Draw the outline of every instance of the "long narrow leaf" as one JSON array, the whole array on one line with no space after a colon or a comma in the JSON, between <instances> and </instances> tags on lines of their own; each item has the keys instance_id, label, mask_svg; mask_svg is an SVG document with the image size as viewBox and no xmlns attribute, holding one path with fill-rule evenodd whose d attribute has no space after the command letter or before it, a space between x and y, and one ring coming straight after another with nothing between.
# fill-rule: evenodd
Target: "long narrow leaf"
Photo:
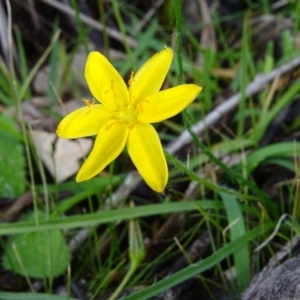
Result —
<instances>
[{"instance_id":1,"label":"long narrow leaf","mask_svg":"<svg viewBox=\"0 0 300 300\"><path fill-rule=\"evenodd\" d=\"M1 224L0 229L0 235L4 235L34 232L39 230L67 229L93 226L106 223L125 220L147 216L156 215L167 213L181 212L197 210L199 206L203 209L219 209L223 208L222 203L215 201L204 200L200 201L195 201L175 203L167 203L147 205L137 207L106 211L84 215L67 217L63 219L52 219L46 222L40 222L38 226L33 222L18 222L10 224Z\"/></svg>"},{"instance_id":2,"label":"long narrow leaf","mask_svg":"<svg viewBox=\"0 0 300 300\"><path fill-rule=\"evenodd\" d=\"M235 196L228 194L224 193L220 193L221 198L222 198L228 221L230 228L229 230L230 234L230 240L233 241L246 234L245 222L240 205ZM244 246L237 250L233 253L234 263L238 285L239 290L243 290L250 282L250 257L249 248L246 243Z\"/></svg>"},{"instance_id":3,"label":"long narrow leaf","mask_svg":"<svg viewBox=\"0 0 300 300\"><path fill-rule=\"evenodd\" d=\"M26 300L79 300L74 298L64 296L52 295L48 294L36 293L23 293L5 292L0 292L0 299L11 300L21 300L19 299Z\"/></svg>"},{"instance_id":4,"label":"long narrow leaf","mask_svg":"<svg viewBox=\"0 0 300 300\"><path fill-rule=\"evenodd\" d=\"M162 280L129 296L122 299L125 300L140 300L149 299L149 298L167 290L176 285L179 284L188 279L201 274L203 272L213 267L227 257L242 247L247 244L252 240L260 235L261 231L261 227L257 227L249 231L244 235L229 243L218 250L207 258L197 263L192 264L185 268L170 276L169 276ZM269 230L274 227L274 224L267 224L264 226L264 230Z\"/></svg>"}]
</instances>

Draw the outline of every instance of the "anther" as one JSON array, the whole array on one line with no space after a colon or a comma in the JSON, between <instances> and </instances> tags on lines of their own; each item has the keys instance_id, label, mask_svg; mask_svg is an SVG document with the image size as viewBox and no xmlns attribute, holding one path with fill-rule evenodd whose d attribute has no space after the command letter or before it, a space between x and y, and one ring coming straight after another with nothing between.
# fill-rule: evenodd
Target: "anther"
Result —
<instances>
[{"instance_id":1,"label":"anther","mask_svg":"<svg viewBox=\"0 0 300 300\"><path fill-rule=\"evenodd\" d=\"M109 90L104 92L106 93L105 94L109 93L111 90L115 98L117 98L117 96L114 90L114 85L113 80L111 80L111 84Z\"/></svg>"},{"instance_id":2,"label":"anther","mask_svg":"<svg viewBox=\"0 0 300 300\"><path fill-rule=\"evenodd\" d=\"M89 109L89 110L86 114L90 113L91 111L91 106L95 104L95 99L93 99L92 103L87 99L82 99L86 105Z\"/></svg>"},{"instance_id":3,"label":"anther","mask_svg":"<svg viewBox=\"0 0 300 300\"><path fill-rule=\"evenodd\" d=\"M105 126L105 130L109 131L111 128L113 126L118 123L119 123L119 121L115 121L109 124L106 124Z\"/></svg>"},{"instance_id":4,"label":"anther","mask_svg":"<svg viewBox=\"0 0 300 300\"><path fill-rule=\"evenodd\" d=\"M134 128L134 126L140 122L141 121L137 121L133 123L132 123L128 126L128 130L129 128L130 130Z\"/></svg>"},{"instance_id":5,"label":"anther","mask_svg":"<svg viewBox=\"0 0 300 300\"><path fill-rule=\"evenodd\" d=\"M135 81L134 77L134 73L135 72L131 71L130 80L129 78L128 84L130 85Z\"/></svg>"},{"instance_id":6,"label":"anther","mask_svg":"<svg viewBox=\"0 0 300 300\"><path fill-rule=\"evenodd\" d=\"M149 101L145 99L143 100L141 100L138 102L136 108L137 106L137 111L138 109L140 113L143 113L143 106L141 102L145 102L148 103Z\"/></svg>"}]
</instances>

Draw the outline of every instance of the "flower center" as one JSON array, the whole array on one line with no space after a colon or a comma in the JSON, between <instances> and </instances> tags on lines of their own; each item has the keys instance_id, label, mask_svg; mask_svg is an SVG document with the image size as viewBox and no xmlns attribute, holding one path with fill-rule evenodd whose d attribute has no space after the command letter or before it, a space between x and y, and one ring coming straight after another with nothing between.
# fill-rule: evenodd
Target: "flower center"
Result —
<instances>
[{"instance_id":1,"label":"flower center","mask_svg":"<svg viewBox=\"0 0 300 300\"><path fill-rule=\"evenodd\" d=\"M127 124L129 129L132 129L136 124L140 122L138 119L139 114L143 113L143 107L142 102L149 102L145 99L143 100L136 100L134 96L132 96L130 89L129 94L129 99L128 103L124 104L118 96L118 94L114 88L114 82L112 81L109 89L104 93L113 93L115 100L118 105L118 110L114 111L105 107L106 106L101 106L101 109L108 112L112 115L112 123L107 125L107 129L108 129L115 124L120 123ZM90 100L83 99L88 108L87 114L91 112L92 105L95 103L94 99L92 103L88 101ZM135 81L134 74L132 71L130 78L128 82L129 86Z\"/></svg>"},{"instance_id":2,"label":"flower center","mask_svg":"<svg viewBox=\"0 0 300 300\"><path fill-rule=\"evenodd\" d=\"M128 105L120 105L118 110L117 111L113 113L114 118L118 120L122 123L125 123L129 125L129 127L132 127L139 122L138 119L138 112L135 105L131 104L126 104Z\"/></svg>"},{"instance_id":3,"label":"flower center","mask_svg":"<svg viewBox=\"0 0 300 300\"><path fill-rule=\"evenodd\" d=\"M131 129L138 123L139 123L138 116L140 112L141 114L143 110L142 107L141 102L147 102L147 100L138 101L132 96L130 92L129 99L128 103L124 104L121 104L121 102L118 97L117 93L114 89L114 86L113 81L110 88L110 90L106 92L112 92L114 96L116 101L119 105L118 110L112 113L113 118L117 120L119 121L117 122L128 124L128 128ZM133 84L135 80L134 76L134 72L131 72L130 78L128 82L129 86Z\"/></svg>"}]
</instances>

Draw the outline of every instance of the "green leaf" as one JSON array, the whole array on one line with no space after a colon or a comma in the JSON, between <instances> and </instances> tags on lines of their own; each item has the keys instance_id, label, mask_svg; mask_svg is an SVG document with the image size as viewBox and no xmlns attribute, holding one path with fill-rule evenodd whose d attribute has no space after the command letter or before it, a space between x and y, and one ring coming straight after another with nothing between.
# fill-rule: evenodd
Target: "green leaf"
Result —
<instances>
[{"instance_id":1,"label":"green leaf","mask_svg":"<svg viewBox=\"0 0 300 300\"><path fill-rule=\"evenodd\" d=\"M59 230L53 230L49 231L39 231L26 234L15 235L9 240L3 261L4 268L25 276L29 276L39 278L52 278L65 272L70 261L71 255L62 234ZM36 220L38 229L38 222L44 221L46 216L42 211L29 216L26 220Z\"/></svg>"},{"instance_id":2,"label":"green leaf","mask_svg":"<svg viewBox=\"0 0 300 300\"><path fill-rule=\"evenodd\" d=\"M246 245L251 241L259 236L262 232L262 227L256 227L248 232L227 244L222 247L216 251L210 256L198 262L194 263L183 269L159 281L154 283L143 289L121 299L124 300L137 300L150 299L151 297L163 292L170 288L179 284L195 276L198 276L205 271L210 269L215 266L230 255L242 247ZM269 223L264 225L264 230L269 230L274 227L274 224Z\"/></svg>"},{"instance_id":3,"label":"green leaf","mask_svg":"<svg viewBox=\"0 0 300 300\"><path fill-rule=\"evenodd\" d=\"M199 200L201 201L174 202L154 204L140 206L132 208L126 208L114 209L100 212L60 218L51 218L47 221L41 221L38 226L32 221L23 221L6 224L1 224L0 229L0 236L5 235L25 233L35 232L38 230L47 230L66 229L88 227L112 222L125 220L147 216L157 215L175 212L185 212L197 210L199 206L203 209L212 209L219 210L223 208L223 204L218 201L212 200Z\"/></svg>"},{"instance_id":4,"label":"green leaf","mask_svg":"<svg viewBox=\"0 0 300 300\"><path fill-rule=\"evenodd\" d=\"M23 150L22 145L20 141L20 136L17 131L16 126L12 118L2 115L0 117L0 171L0 197L13 198L19 197L23 193L25 189L25 160L23 154Z\"/></svg>"},{"instance_id":5,"label":"green leaf","mask_svg":"<svg viewBox=\"0 0 300 300\"><path fill-rule=\"evenodd\" d=\"M11 300L57 300L77 300L77 299L65 296L54 295L41 293L24 293L26 292L21 293L7 292L1 292L0 290L0 299Z\"/></svg>"},{"instance_id":6,"label":"green leaf","mask_svg":"<svg viewBox=\"0 0 300 300\"><path fill-rule=\"evenodd\" d=\"M271 159L277 158L290 157L296 157L300 155L300 146L298 143L294 142L282 142L280 143L274 144L266 146L262 148L260 148L255 151L247 156L246 161L246 166L249 173L253 172L261 163L266 162Z\"/></svg>"},{"instance_id":7,"label":"green leaf","mask_svg":"<svg viewBox=\"0 0 300 300\"><path fill-rule=\"evenodd\" d=\"M220 195L223 201L224 207L225 208L229 226L230 237L231 241L233 241L242 236L246 234L245 218L244 219L241 207L237 199L234 195L221 192ZM233 252L234 265L235 267L237 281L239 290L242 290L249 285L251 272L250 267L251 266L249 248L246 243L244 246L237 250Z\"/></svg>"},{"instance_id":8,"label":"green leaf","mask_svg":"<svg viewBox=\"0 0 300 300\"><path fill-rule=\"evenodd\" d=\"M262 111L260 118L253 128L253 131L250 137L250 139L252 139L258 141L263 137L268 127L271 123L285 107L294 101L297 94L299 93L300 89L300 79L296 81L291 85L289 87L276 101L271 107L268 111Z\"/></svg>"},{"instance_id":9,"label":"green leaf","mask_svg":"<svg viewBox=\"0 0 300 300\"><path fill-rule=\"evenodd\" d=\"M14 120L8 115L0 115L0 132L3 132L1 133L6 134L17 140L18 140L22 141L23 139L22 135L20 133L17 129L17 127Z\"/></svg>"}]
</instances>

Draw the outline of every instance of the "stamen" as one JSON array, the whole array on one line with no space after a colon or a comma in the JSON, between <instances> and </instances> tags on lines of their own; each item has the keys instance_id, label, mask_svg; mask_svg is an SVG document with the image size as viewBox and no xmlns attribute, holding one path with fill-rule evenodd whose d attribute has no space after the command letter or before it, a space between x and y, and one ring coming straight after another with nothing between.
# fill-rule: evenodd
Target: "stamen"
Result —
<instances>
[{"instance_id":1,"label":"stamen","mask_svg":"<svg viewBox=\"0 0 300 300\"><path fill-rule=\"evenodd\" d=\"M109 131L112 127L113 126L116 124L121 123L117 120L109 124L107 124L106 123L105 130Z\"/></svg>"},{"instance_id":2,"label":"stamen","mask_svg":"<svg viewBox=\"0 0 300 300\"><path fill-rule=\"evenodd\" d=\"M92 103L87 99L82 99L86 105L89 109L89 110L86 114L90 113L91 111L91 106L95 104L95 99L93 99Z\"/></svg>"},{"instance_id":3,"label":"stamen","mask_svg":"<svg viewBox=\"0 0 300 300\"><path fill-rule=\"evenodd\" d=\"M143 107L141 102L145 102L148 103L149 101L145 99L143 100L141 100L137 103L136 108L140 113L143 113Z\"/></svg>"},{"instance_id":4,"label":"stamen","mask_svg":"<svg viewBox=\"0 0 300 300\"><path fill-rule=\"evenodd\" d=\"M104 92L106 93L104 94L110 93L108 92L112 91L115 98L118 98L116 94L114 89L114 85L113 80L111 80L111 84L109 90Z\"/></svg>"},{"instance_id":5,"label":"stamen","mask_svg":"<svg viewBox=\"0 0 300 300\"><path fill-rule=\"evenodd\" d=\"M129 78L128 84L131 85L134 81L135 83L134 73L135 72L131 71L130 80Z\"/></svg>"},{"instance_id":6,"label":"stamen","mask_svg":"<svg viewBox=\"0 0 300 300\"><path fill-rule=\"evenodd\" d=\"M130 130L133 129L134 126L140 122L141 121L137 121L133 123L128 126L128 127Z\"/></svg>"}]
</instances>

